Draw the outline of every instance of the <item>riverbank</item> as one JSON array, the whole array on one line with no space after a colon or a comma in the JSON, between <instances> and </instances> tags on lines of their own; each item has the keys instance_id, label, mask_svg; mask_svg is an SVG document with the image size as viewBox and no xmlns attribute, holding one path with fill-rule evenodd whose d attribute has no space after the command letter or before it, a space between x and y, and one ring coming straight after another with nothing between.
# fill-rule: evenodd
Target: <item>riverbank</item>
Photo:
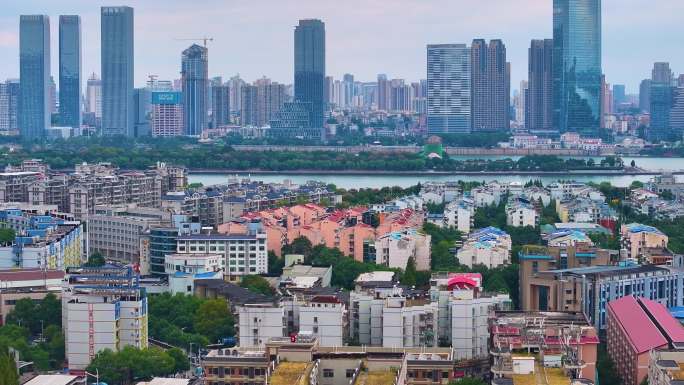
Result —
<instances>
[{"instance_id":1,"label":"riverbank","mask_svg":"<svg viewBox=\"0 0 684 385\"><path fill-rule=\"evenodd\" d=\"M588 170L546 171L520 171L516 170L504 171L434 171L430 170L416 171L395 171L373 170L283 170L279 171L254 169L243 170L229 169L215 169L191 168L187 170L191 174L218 175L230 175L234 174L243 175L247 174L254 175L280 175L287 174L310 175L315 175L364 176L372 175L383 176L412 176L421 177L433 175L434 176L457 176L461 175L466 176L509 176L513 175L526 176L628 176L648 176L659 175L658 171L638 169ZM684 171L677 171L672 174L684 175Z\"/></svg>"}]
</instances>

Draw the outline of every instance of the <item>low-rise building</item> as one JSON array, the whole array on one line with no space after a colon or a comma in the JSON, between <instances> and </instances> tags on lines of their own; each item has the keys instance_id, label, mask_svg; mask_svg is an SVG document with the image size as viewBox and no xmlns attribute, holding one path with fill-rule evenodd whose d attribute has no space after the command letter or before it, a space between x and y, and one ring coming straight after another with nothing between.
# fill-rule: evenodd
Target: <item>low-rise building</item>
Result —
<instances>
[{"instance_id":1,"label":"low-rise building","mask_svg":"<svg viewBox=\"0 0 684 385\"><path fill-rule=\"evenodd\" d=\"M443 219L444 224L448 227L455 227L456 229L464 234L469 234L474 224L475 206L474 199L464 197L446 205L444 210Z\"/></svg>"},{"instance_id":2,"label":"low-rise building","mask_svg":"<svg viewBox=\"0 0 684 385\"><path fill-rule=\"evenodd\" d=\"M194 281L200 279L223 279L224 267L220 264L224 257L222 254L167 254L165 261L166 273L168 277L169 290L173 295L180 293L191 295L194 293Z\"/></svg>"},{"instance_id":3,"label":"low-rise building","mask_svg":"<svg viewBox=\"0 0 684 385\"><path fill-rule=\"evenodd\" d=\"M506 217L507 215L506 225L513 227L536 227L539 223L539 213L533 204L527 200L522 198L517 198L506 204Z\"/></svg>"},{"instance_id":4,"label":"low-rise building","mask_svg":"<svg viewBox=\"0 0 684 385\"><path fill-rule=\"evenodd\" d=\"M9 270L0 270L0 325L4 325L8 315L14 308L17 301L24 298L28 298L34 301L40 301L49 294L53 294L59 298L61 295L61 288L64 275L64 271L58 270L28 269L13 269Z\"/></svg>"},{"instance_id":5,"label":"low-rise building","mask_svg":"<svg viewBox=\"0 0 684 385\"><path fill-rule=\"evenodd\" d=\"M674 349L665 348L661 349L654 349L650 350L650 358L648 366L648 385L677 385L682 382L682 378L684 378L684 350L680 349Z\"/></svg>"},{"instance_id":6,"label":"low-rise building","mask_svg":"<svg viewBox=\"0 0 684 385\"><path fill-rule=\"evenodd\" d=\"M477 230L470 234L467 239L457 253L456 257L461 264L471 267L474 265L483 265L492 268L510 263L511 238L506 232L494 227L489 227Z\"/></svg>"},{"instance_id":7,"label":"low-rise building","mask_svg":"<svg viewBox=\"0 0 684 385\"><path fill-rule=\"evenodd\" d=\"M346 339L346 332L347 328L346 321L347 320L346 307L336 296L317 296L299 307L299 333L309 334L318 339L321 346L343 346Z\"/></svg>"},{"instance_id":8,"label":"low-rise building","mask_svg":"<svg viewBox=\"0 0 684 385\"><path fill-rule=\"evenodd\" d=\"M651 351L655 349L672 348L684 348L684 328L677 320L672 317L664 306L657 302L645 298L626 296L607 303L607 327L606 332L608 353L615 364L617 372L625 385L639 385L648 375L651 362Z\"/></svg>"},{"instance_id":9,"label":"low-rise building","mask_svg":"<svg viewBox=\"0 0 684 385\"><path fill-rule=\"evenodd\" d=\"M431 260L431 236L414 229L407 229L407 230L391 232L379 237L375 241L375 246L376 264L394 268L406 269L409 259L413 259L416 269L420 271L425 271L430 270Z\"/></svg>"},{"instance_id":10,"label":"low-rise building","mask_svg":"<svg viewBox=\"0 0 684 385\"><path fill-rule=\"evenodd\" d=\"M667 248L668 244L668 237L661 231L654 227L635 223L623 225L620 230L621 236L621 244L622 248L627 250L627 254L629 258L638 259L642 257L645 249L650 248Z\"/></svg>"},{"instance_id":11,"label":"low-rise building","mask_svg":"<svg viewBox=\"0 0 684 385\"><path fill-rule=\"evenodd\" d=\"M306 282L308 287L329 287L331 283L332 273L333 266L325 267L316 267L308 265L294 264L293 265L284 267L281 276L281 286L285 286L287 288L297 288L299 284Z\"/></svg>"}]
</instances>

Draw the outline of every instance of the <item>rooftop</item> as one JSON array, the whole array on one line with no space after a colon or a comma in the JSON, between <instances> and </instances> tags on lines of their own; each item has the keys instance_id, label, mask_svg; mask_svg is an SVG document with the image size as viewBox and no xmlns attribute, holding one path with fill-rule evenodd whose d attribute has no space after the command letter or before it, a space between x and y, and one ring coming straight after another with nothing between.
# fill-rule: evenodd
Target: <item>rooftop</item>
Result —
<instances>
[{"instance_id":1,"label":"rooftop","mask_svg":"<svg viewBox=\"0 0 684 385\"><path fill-rule=\"evenodd\" d=\"M303 377L310 362L281 362L276 368L271 378L270 385L299 385L301 377Z\"/></svg>"},{"instance_id":2,"label":"rooftop","mask_svg":"<svg viewBox=\"0 0 684 385\"><path fill-rule=\"evenodd\" d=\"M637 353L642 353L667 344L667 339L663 336L644 310L633 296L626 296L607 303L609 310L614 316L620 327L624 332L633 348Z\"/></svg>"},{"instance_id":3,"label":"rooftop","mask_svg":"<svg viewBox=\"0 0 684 385\"><path fill-rule=\"evenodd\" d=\"M355 281L356 283L377 282L392 282L394 278L395 273L391 271L377 271L373 272L364 273L360 274Z\"/></svg>"}]
</instances>

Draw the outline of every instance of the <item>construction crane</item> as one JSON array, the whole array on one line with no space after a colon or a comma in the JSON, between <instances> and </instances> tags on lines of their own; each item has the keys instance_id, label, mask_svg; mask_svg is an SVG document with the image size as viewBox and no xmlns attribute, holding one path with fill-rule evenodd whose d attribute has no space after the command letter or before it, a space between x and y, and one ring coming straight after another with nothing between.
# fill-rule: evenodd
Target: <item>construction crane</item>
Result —
<instances>
[{"instance_id":1,"label":"construction crane","mask_svg":"<svg viewBox=\"0 0 684 385\"><path fill-rule=\"evenodd\" d=\"M212 37L205 37L207 36L200 38L177 38L173 40L182 41L202 41L205 48L207 47L207 42L213 42L214 38Z\"/></svg>"}]
</instances>

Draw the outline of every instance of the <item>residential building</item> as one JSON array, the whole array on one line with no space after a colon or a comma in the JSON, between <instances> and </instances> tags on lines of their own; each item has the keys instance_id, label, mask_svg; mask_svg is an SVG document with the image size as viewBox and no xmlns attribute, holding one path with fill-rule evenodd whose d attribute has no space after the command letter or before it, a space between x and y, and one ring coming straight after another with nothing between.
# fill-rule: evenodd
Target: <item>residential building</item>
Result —
<instances>
[{"instance_id":1,"label":"residential building","mask_svg":"<svg viewBox=\"0 0 684 385\"><path fill-rule=\"evenodd\" d=\"M684 328L667 310L662 304L646 298L628 296L610 301L607 306L607 324L606 333L608 354L615 364L616 370L625 385L639 385L649 374L649 367L651 363L651 351L669 348L684 348Z\"/></svg>"},{"instance_id":2,"label":"residential building","mask_svg":"<svg viewBox=\"0 0 684 385\"><path fill-rule=\"evenodd\" d=\"M650 108L651 104L650 99L651 79L645 79L641 81L639 89L639 107L642 112L650 112Z\"/></svg>"},{"instance_id":3,"label":"residential building","mask_svg":"<svg viewBox=\"0 0 684 385\"><path fill-rule=\"evenodd\" d=\"M202 47L196 44L194 44L182 52L181 66L184 119L184 134L190 136L199 136L207 128L208 106L207 102L208 88L208 51L206 47Z\"/></svg>"},{"instance_id":4,"label":"residential building","mask_svg":"<svg viewBox=\"0 0 684 385\"><path fill-rule=\"evenodd\" d=\"M602 74L601 57L601 0L589 0L580 2L569 0L554 0L553 5L553 94L553 127L562 133L568 131L581 132L594 136L598 130L600 121L601 78Z\"/></svg>"},{"instance_id":5,"label":"residential building","mask_svg":"<svg viewBox=\"0 0 684 385\"><path fill-rule=\"evenodd\" d=\"M469 133L472 127L471 112L472 101L471 88L471 50L464 44L438 44L427 46L427 125L429 134L442 133Z\"/></svg>"},{"instance_id":6,"label":"residential building","mask_svg":"<svg viewBox=\"0 0 684 385\"><path fill-rule=\"evenodd\" d=\"M178 237L182 235L195 234L199 234L202 225L193 218L180 214L172 215L171 223L151 226L146 234L140 238L140 271L145 273L159 276L165 274L165 261L166 255L176 253L178 247L177 242Z\"/></svg>"},{"instance_id":7,"label":"residential building","mask_svg":"<svg viewBox=\"0 0 684 385\"><path fill-rule=\"evenodd\" d=\"M223 255L221 266L227 279L235 280L249 274L266 274L268 270L268 256L266 247L267 239L266 233L259 230L255 230L242 234L231 234L207 233L180 235L177 239L177 252L193 254L217 253Z\"/></svg>"},{"instance_id":8,"label":"residential building","mask_svg":"<svg viewBox=\"0 0 684 385\"><path fill-rule=\"evenodd\" d=\"M69 270L62 296L62 326L64 331L67 363L70 370L84 370L98 353L106 348L116 352L127 346L143 349L148 347L148 328L147 299L145 293L139 286L139 276L129 267L122 268L114 267L103 267L99 268L81 268Z\"/></svg>"},{"instance_id":9,"label":"residential building","mask_svg":"<svg viewBox=\"0 0 684 385\"><path fill-rule=\"evenodd\" d=\"M454 358L458 360L489 360L489 355L488 345L490 336L488 322L494 310L508 310L511 305L509 296L504 294L486 293L482 291L482 276L478 273L434 273L430 281L430 297L432 302L438 304L438 312L439 316L437 334L440 345L448 344L454 348Z\"/></svg>"},{"instance_id":10,"label":"residential building","mask_svg":"<svg viewBox=\"0 0 684 385\"><path fill-rule=\"evenodd\" d=\"M14 241L0 246L0 268L6 269L13 268L38 268L64 270L68 267L79 266L84 262L82 246L83 238L83 228L80 222L67 219L54 215L37 215L31 212L17 209L0 210L0 223L14 230L16 234Z\"/></svg>"},{"instance_id":11,"label":"residential building","mask_svg":"<svg viewBox=\"0 0 684 385\"><path fill-rule=\"evenodd\" d=\"M211 128L216 128L230 124L230 90L228 85L220 84L212 84L211 91L212 96L211 101Z\"/></svg>"},{"instance_id":12,"label":"residential building","mask_svg":"<svg viewBox=\"0 0 684 385\"><path fill-rule=\"evenodd\" d=\"M431 302L429 298L408 298L403 297L386 297L382 312L382 346L388 348L427 347L433 347L437 346L436 320L438 319L438 306L436 302Z\"/></svg>"},{"instance_id":13,"label":"residential building","mask_svg":"<svg viewBox=\"0 0 684 385\"><path fill-rule=\"evenodd\" d=\"M681 365L684 364L684 350L675 348L675 349L664 348L662 349L654 349L650 350L650 358L648 366L648 383L654 385L677 385L677 382L681 382L681 378L684 373Z\"/></svg>"},{"instance_id":14,"label":"residential building","mask_svg":"<svg viewBox=\"0 0 684 385\"><path fill-rule=\"evenodd\" d=\"M552 39L545 39L543 40L532 40L529 50L528 67L528 80L529 84L525 116L525 128L533 132L540 131L553 131L553 57L554 43Z\"/></svg>"},{"instance_id":15,"label":"residential building","mask_svg":"<svg viewBox=\"0 0 684 385\"><path fill-rule=\"evenodd\" d=\"M621 247L627 250L627 254L629 258L637 259L643 256L643 253L649 248L667 248L668 242L668 237L655 227L634 223L623 225L620 230L621 236Z\"/></svg>"},{"instance_id":16,"label":"residential building","mask_svg":"<svg viewBox=\"0 0 684 385\"><path fill-rule=\"evenodd\" d=\"M617 251L595 248L592 243L585 240L579 240L563 244L558 242L552 246L545 247L529 245L524 246L518 257L519 262L520 302L521 309L527 311L581 311L581 287L575 287L562 280L556 280L556 276L561 277L564 270L592 266L606 266L614 263L617 258ZM545 274L545 272L554 272L558 273Z\"/></svg>"},{"instance_id":17,"label":"residential building","mask_svg":"<svg viewBox=\"0 0 684 385\"><path fill-rule=\"evenodd\" d=\"M598 332L581 312L537 312L515 311L496 311L490 321L491 347L493 361L491 371L494 377L492 384L497 385L516 383L535 383L541 374L550 380L547 382L592 385L596 376L597 350L599 343ZM531 348L538 354L530 354ZM564 341L576 341L571 344Z\"/></svg>"},{"instance_id":18,"label":"residential building","mask_svg":"<svg viewBox=\"0 0 684 385\"><path fill-rule=\"evenodd\" d=\"M183 135L184 131L183 106L182 101L182 93L178 92L152 92L151 97L152 110L151 123L151 136L170 137Z\"/></svg>"},{"instance_id":19,"label":"residential building","mask_svg":"<svg viewBox=\"0 0 684 385\"><path fill-rule=\"evenodd\" d=\"M287 260L293 255L286 255L285 258L286 262L281 277L280 286L284 287L288 290L295 290L313 287L330 287L332 276L332 266L326 267L316 267L297 263L297 264L288 265ZM299 257L302 257L301 261L303 262L303 256L299 254Z\"/></svg>"},{"instance_id":20,"label":"residential building","mask_svg":"<svg viewBox=\"0 0 684 385\"><path fill-rule=\"evenodd\" d=\"M158 225L163 222L169 222L171 218L169 213L158 209L139 207L135 205L125 205L121 206L97 206L93 215L88 216L88 237L89 249L88 254L98 253L109 259L114 259L126 263L139 263L140 259L141 236L148 231L151 226Z\"/></svg>"},{"instance_id":21,"label":"residential building","mask_svg":"<svg viewBox=\"0 0 684 385\"><path fill-rule=\"evenodd\" d=\"M130 7L101 7L101 53L102 95L102 135L113 136L119 135L134 136L135 109L134 102L134 10Z\"/></svg>"},{"instance_id":22,"label":"residential building","mask_svg":"<svg viewBox=\"0 0 684 385\"><path fill-rule=\"evenodd\" d=\"M263 78L254 82L254 85L244 85L242 88L242 101L241 124L244 126L251 126L262 127L268 125L278 114L286 102L285 85L272 81L267 78Z\"/></svg>"},{"instance_id":23,"label":"residential building","mask_svg":"<svg viewBox=\"0 0 684 385\"><path fill-rule=\"evenodd\" d=\"M475 265L483 265L489 268L494 268L500 266L510 264L511 239L509 235L500 229L493 227L488 227L472 232L464 242L462 247L457 252L456 257L460 263L471 268Z\"/></svg>"},{"instance_id":24,"label":"residential building","mask_svg":"<svg viewBox=\"0 0 684 385\"><path fill-rule=\"evenodd\" d=\"M49 86L51 62L50 55L50 24L48 15L21 15L20 20L19 53L20 65L20 88L18 108L19 129L22 136L29 139L37 139L44 138L46 130L51 126L51 120Z\"/></svg>"},{"instance_id":25,"label":"residential building","mask_svg":"<svg viewBox=\"0 0 684 385\"><path fill-rule=\"evenodd\" d=\"M537 227L539 223L539 212L531 202L523 198L519 197L508 202L506 206L507 225L514 227Z\"/></svg>"},{"instance_id":26,"label":"residential building","mask_svg":"<svg viewBox=\"0 0 684 385\"><path fill-rule=\"evenodd\" d=\"M476 39L472 41L471 52L471 84L472 122L471 126L473 131L501 131L509 129L510 79L507 71L506 48L501 40L492 40L488 43L483 39Z\"/></svg>"},{"instance_id":27,"label":"residential building","mask_svg":"<svg viewBox=\"0 0 684 385\"><path fill-rule=\"evenodd\" d=\"M197 280L218 279L223 280L223 266L220 265L223 258L222 254L165 254L165 271L168 277L169 290L173 296L178 293L189 295L194 295L194 282Z\"/></svg>"},{"instance_id":28,"label":"residential building","mask_svg":"<svg viewBox=\"0 0 684 385\"><path fill-rule=\"evenodd\" d=\"M346 322L347 318L346 311L346 307L336 296L316 296L306 303L299 307L299 333L304 334L309 334L318 340L321 346L344 346L344 342L346 338Z\"/></svg>"},{"instance_id":29,"label":"residential building","mask_svg":"<svg viewBox=\"0 0 684 385\"><path fill-rule=\"evenodd\" d=\"M443 215L443 223L448 227L454 227L463 234L469 234L474 225L475 207L473 199L464 197L458 200L448 203L445 207Z\"/></svg>"},{"instance_id":30,"label":"residential building","mask_svg":"<svg viewBox=\"0 0 684 385\"><path fill-rule=\"evenodd\" d=\"M18 127L19 122L18 120L20 83L19 79L9 79L0 84L0 134L19 134Z\"/></svg>"},{"instance_id":31,"label":"residential building","mask_svg":"<svg viewBox=\"0 0 684 385\"><path fill-rule=\"evenodd\" d=\"M94 72L87 81L86 88L85 112L92 113L96 119L102 119L102 82Z\"/></svg>"},{"instance_id":32,"label":"residential building","mask_svg":"<svg viewBox=\"0 0 684 385\"><path fill-rule=\"evenodd\" d=\"M376 264L394 268L406 269L409 259L413 259L414 267L419 271L426 271L430 270L431 262L431 236L420 232L415 229L406 229L406 230L387 233L375 239Z\"/></svg>"},{"instance_id":33,"label":"residential building","mask_svg":"<svg viewBox=\"0 0 684 385\"><path fill-rule=\"evenodd\" d=\"M80 128L81 124L81 86L82 82L81 77L82 73L81 44L81 23L80 16L76 15L61 15L59 19L59 105L60 125L75 128Z\"/></svg>"},{"instance_id":34,"label":"residential building","mask_svg":"<svg viewBox=\"0 0 684 385\"><path fill-rule=\"evenodd\" d=\"M325 97L325 77L326 71L325 60L326 52L325 25L321 20L313 19L300 20L294 31L294 83L295 101L302 103L306 106L309 112L309 128L322 128L324 123Z\"/></svg>"}]
</instances>

